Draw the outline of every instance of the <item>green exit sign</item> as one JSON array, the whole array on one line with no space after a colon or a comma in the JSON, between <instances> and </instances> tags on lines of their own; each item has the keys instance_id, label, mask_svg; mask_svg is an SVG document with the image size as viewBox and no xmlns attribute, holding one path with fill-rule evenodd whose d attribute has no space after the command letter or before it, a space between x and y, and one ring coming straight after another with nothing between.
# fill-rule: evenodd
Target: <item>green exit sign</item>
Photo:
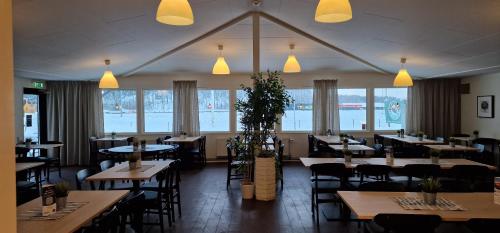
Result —
<instances>
[{"instance_id":1,"label":"green exit sign","mask_svg":"<svg viewBox=\"0 0 500 233\"><path fill-rule=\"evenodd\" d=\"M45 89L45 83L42 81L35 81L33 82L32 83L32 87L38 89Z\"/></svg>"}]
</instances>

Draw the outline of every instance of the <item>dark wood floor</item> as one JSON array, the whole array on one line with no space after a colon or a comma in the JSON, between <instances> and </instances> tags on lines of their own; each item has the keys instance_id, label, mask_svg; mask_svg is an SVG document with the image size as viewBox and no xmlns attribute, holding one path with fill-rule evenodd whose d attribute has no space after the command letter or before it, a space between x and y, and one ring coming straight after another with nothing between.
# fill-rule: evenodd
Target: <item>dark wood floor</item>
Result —
<instances>
[{"instance_id":1,"label":"dark wood floor","mask_svg":"<svg viewBox=\"0 0 500 233\"><path fill-rule=\"evenodd\" d=\"M183 232L204 233L215 232L268 233L281 232L286 233L319 232L326 233L330 232L341 233L358 232L357 223L328 222L321 215L320 230L315 229L310 210L310 186L309 181L310 171L297 163L286 163L284 172L285 182L283 191L278 193L277 199L271 202L249 201L242 201L239 186L239 181L233 181L230 190L226 190L225 178L226 168L224 164L210 164L202 169L185 170L182 174L182 206L183 214L182 219L178 219L172 228L166 228L166 232L174 232L179 233ZM74 185L74 175L77 168L64 168L63 173L63 179ZM463 232L460 228L450 224L446 224L439 228L439 232ZM145 232L152 233L160 232L158 227L148 227ZM57 180L57 174L52 172L53 182ZM128 185L120 182L118 185Z\"/></svg>"}]
</instances>

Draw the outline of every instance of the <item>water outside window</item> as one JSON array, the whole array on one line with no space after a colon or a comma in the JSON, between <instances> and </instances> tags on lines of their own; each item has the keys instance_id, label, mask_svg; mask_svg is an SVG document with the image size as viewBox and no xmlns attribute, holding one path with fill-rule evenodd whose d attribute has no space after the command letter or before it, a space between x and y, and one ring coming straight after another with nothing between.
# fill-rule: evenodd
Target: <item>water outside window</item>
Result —
<instances>
[{"instance_id":1,"label":"water outside window","mask_svg":"<svg viewBox=\"0 0 500 233\"><path fill-rule=\"evenodd\" d=\"M137 132L137 115L136 90L102 90L103 101L104 123L104 131L107 133L115 132L118 133L133 133Z\"/></svg>"},{"instance_id":2,"label":"water outside window","mask_svg":"<svg viewBox=\"0 0 500 233\"><path fill-rule=\"evenodd\" d=\"M400 129L405 128L406 115L407 95L407 88L375 88L374 91L375 107L374 126L375 130L396 130Z\"/></svg>"},{"instance_id":3,"label":"water outside window","mask_svg":"<svg viewBox=\"0 0 500 233\"><path fill-rule=\"evenodd\" d=\"M366 93L366 89L338 89L339 106L340 124L340 130L352 131L359 130L366 130L366 108L367 104Z\"/></svg>"},{"instance_id":4,"label":"water outside window","mask_svg":"<svg viewBox=\"0 0 500 233\"><path fill-rule=\"evenodd\" d=\"M149 133L150 132L172 132L173 118L173 98L172 91L168 90L144 90L143 94L144 112L144 131Z\"/></svg>"},{"instance_id":5,"label":"water outside window","mask_svg":"<svg viewBox=\"0 0 500 233\"><path fill-rule=\"evenodd\" d=\"M24 140L31 138L35 142L39 142L39 132L40 134L39 125L39 96L32 94L23 94L23 100L24 104L23 105L24 117L23 122L24 120Z\"/></svg>"}]
</instances>

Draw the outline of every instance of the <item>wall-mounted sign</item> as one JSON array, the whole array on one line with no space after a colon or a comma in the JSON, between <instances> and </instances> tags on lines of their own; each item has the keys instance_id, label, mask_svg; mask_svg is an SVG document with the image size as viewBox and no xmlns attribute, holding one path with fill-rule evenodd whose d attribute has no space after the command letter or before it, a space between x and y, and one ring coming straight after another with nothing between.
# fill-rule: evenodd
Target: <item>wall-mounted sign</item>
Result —
<instances>
[{"instance_id":1,"label":"wall-mounted sign","mask_svg":"<svg viewBox=\"0 0 500 233\"><path fill-rule=\"evenodd\" d=\"M36 89L45 89L45 82L41 81L33 81L32 83L32 87Z\"/></svg>"}]
</instances>

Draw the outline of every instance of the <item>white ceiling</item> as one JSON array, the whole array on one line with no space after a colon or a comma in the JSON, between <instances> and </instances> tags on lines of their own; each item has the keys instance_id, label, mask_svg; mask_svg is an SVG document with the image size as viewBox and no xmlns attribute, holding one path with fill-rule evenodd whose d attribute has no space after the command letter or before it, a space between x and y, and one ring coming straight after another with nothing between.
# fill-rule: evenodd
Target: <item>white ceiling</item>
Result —
<instances>
[{"instance_id":1,"label":"white ceiling","mask_svg":"<svg viewBox=\"0 0 500 233\"><path fill-rule=\"evenodd\" d=\"M248 0L190 0L195 16L195 24L187 27L175 27L157 23L154 18L159 0L91 0L79 1L57 0L14 0L14 47L16 76L43 79L70 80L86 80L100 78L104 69L103 59L112 59L112 69L116 75L125 73L170 50L246 12L254 9ZM314 22L314 13L318 0L265 0L259 9L388 71L395 72L399 69L399 58L408 57L408 68L411 74L418 77L456 76L469 75L500 70L500 0L351 0L353 11L353 20L339 24L321 24ZM247 19L140 70L136 74L177 72L188 71L209 74L217 54L217 44L224 44L224 54L232 72L237 73L252 72L252 46L251 21ZM261 18L261 69L281 69L288 53L288 43L296 44L296 53L304 72L372 71L368 67L266 20Z\"/></svg>"}]
</instances>

